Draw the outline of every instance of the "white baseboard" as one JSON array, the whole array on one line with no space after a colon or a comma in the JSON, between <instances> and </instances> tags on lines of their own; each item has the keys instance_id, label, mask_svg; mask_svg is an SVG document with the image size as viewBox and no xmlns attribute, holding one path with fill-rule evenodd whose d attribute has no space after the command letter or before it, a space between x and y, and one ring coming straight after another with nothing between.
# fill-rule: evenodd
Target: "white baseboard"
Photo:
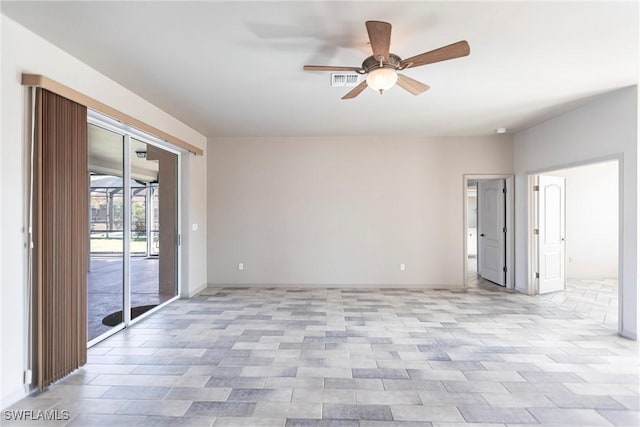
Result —
<instances>
[{"instance_id":1,"label":"white baseboard","mask_svg":"<svg viewBox=\"0 0 640 427\"><path fill-rule=\"evenodd\" d=\"M35 389L28 392L25 390L26 386L24 386L19 389L15 390L7 395L3 396L0 402L0 407L3 410L7 409L7 408L36 391Z\"/></svg>"},{"instance_id":2,"label":"white baseboard","mask_svg":"<svg viewBox=\"0 0 640 427\"><path fill-rule=\"evenodd\" d=\"M209 288L294 288L298 289L302 288L317 289L365 289L398 288L421 289L456 290L463 290L465 285L442 285L420 284L356 284L352 283L346 284L318 284L314 283L310 284L267 284L245 283L223 283L211 283L206 286Z\"/></svg>"},{"instance_id":3,"label":"white baseboard","mask_svg":"<svg viewBox=\"0 0 640 427\"><path fill-rule=\"evenodd\" d=\"M630 331L624 330L622 330L618 332L619 335L625 338L636 341L637 340L637 336L636 333Z\"/></svg>"},{"instance_id":4,"label":"white baseboard","mask_svg":"<svg viewBox=\"0 0 640 427\"><path fill-rule=\"evenodd\" d=\"M181 298L190 298L198 294L208 287L208 283L204 283L197 288L193 290L192 290L185 296L181 296Z\"/></svg>"}]
</instances>

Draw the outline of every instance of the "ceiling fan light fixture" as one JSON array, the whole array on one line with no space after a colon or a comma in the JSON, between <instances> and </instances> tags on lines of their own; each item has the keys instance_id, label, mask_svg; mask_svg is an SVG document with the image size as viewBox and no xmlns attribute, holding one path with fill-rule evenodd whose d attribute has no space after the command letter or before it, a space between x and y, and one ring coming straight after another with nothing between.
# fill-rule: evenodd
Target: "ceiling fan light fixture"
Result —
<instances>
[{"instance_id":1,"label":"ceiling fan light fixture","mask_svg":"<svg viewBox=\"0 0 640 427\"><path fill-rule=\"evenodd\" d=\"M395 85L398 79L397 73L394 68L382 67L373 70L368 73L366 80L368 87L378 92L382 93Z\"/></svg>"},{"instance_id":2,"label":"ceiling fan light fixture","mask_svg":"<svg viewBox=\"0 0 640 427\"><path fill-rule=\"evenodd\" d=\"M463 57L469 55L470 49L468 42L464 40L410 57L404 60L397 55L390 52L390 40L392 27L390 23L379 21L366 21L365 25L369 38L369 42L373 55L365 58L360 67L317 65L304 65L303 69L307 71L330 71L351 72L366 76L366 81L361 82L341 98L345 100L352 99L358 96L368 87L382 94L396 84L413 95L419 95L428 90L429 86L406 75L396 73L403 70Z\"/></svg>"}]
</instances>

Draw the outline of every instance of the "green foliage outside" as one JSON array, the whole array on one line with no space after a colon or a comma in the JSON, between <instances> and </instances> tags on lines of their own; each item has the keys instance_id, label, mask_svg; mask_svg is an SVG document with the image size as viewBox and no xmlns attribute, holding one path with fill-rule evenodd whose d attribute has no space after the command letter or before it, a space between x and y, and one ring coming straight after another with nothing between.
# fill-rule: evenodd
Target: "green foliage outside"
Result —
<instances>
[{"instance_id":1,"label":"green foliage outside","mask_svg":"<svg viewBox=\"0 0 640 427\"><path fill-rule=\"evenodd\" d=\"M146 253L147 246L146 239L146 218L145 205L144 201L137 201L133 200L131 206L132 211L131 238L131 254ZM96 230L90 240L90 253L117 254L123 252L122 231L112 231L108 233L109 238L106 237L107 233ZM116 230L121 229L123 225L120 219L123 218L123 204L121 199L114 199L112 205L114 221L113 225Z\"/></svg>"},{"instance_id":2,"label":"green foliage outside","mask_svg":"<svg viewBox=\"0 0 640 427\"><path fill-rule=\"evenodd\" d=\"M146 225L145 208L144 203L138 202L132 202L132 230L143 231L146 229Z\"/></svg>"}]
</instances>

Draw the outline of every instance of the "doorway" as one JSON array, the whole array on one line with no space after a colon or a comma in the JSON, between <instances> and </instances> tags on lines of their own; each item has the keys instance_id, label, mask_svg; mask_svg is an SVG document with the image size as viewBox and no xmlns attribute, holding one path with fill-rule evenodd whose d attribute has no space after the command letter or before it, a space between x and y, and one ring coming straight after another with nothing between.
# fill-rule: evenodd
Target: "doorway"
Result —
<instances>
[{"instance_id":1,"label":"doorway","mask_svg":"<svg viewBox=\"0 0 640 427\"><path fill-rule=\"evenodd\" d=\"M620 267L619 256L619 220L620 216L619 189L619 161L611 160L549 171L529 177L535 185L532 189L534 234L531 247L533 272L533 293L539 294L612 330L617 330L619 314L618 304L620 291L618 285ZM544 194L545 187L559 189L554 193ZM557 208L553 207L556 196L561 201ZM544 205L550 203L553 208L549 209ZM554 240L559 243L554 250ZM554 274L548 274L549 267ZM544 223L551 221L551 226Z\"/></svg>"},{"instance_id":2,"label":"doorway","mask_svg":"<svg viewBox=\"0 0 640 427\"><path fill-rule=\"evenodd\" d=\"M464 201L464 282L465 288L477 285L482 282L489 283L510 289L514 287L513 270L513 175L463 175Z\"/></svg>"},{"instance_id":3,"label":"doorway","mask_svg":"<svg viewBox=\"0 0 640 427\"><path fill-rule=\"evenodd\" d=\"M477 218L478 218L477 205L477 194L478 180L471 180L467 183L466 192L467 210L466 229L466 246L467 244L466 255L467 271L466 276L468 285L472 286L476 285L479 277L478 272L478 265L477 261L478 255Z\"/></svg>"},{"instance_id":4,"label":"doorway","mask_svg":"<svg viewBox=\"0 0 640 427\"><path fill-rule=\"evenodd\" d=\"M152 136L128 129L94 113L90 115L88 126L89 162L88 168L90 193L88 210L90 230L89 234L88 317L88 346L93 345L176 298L179 292L178 271L179 233L178 202L179 154L164 146Z\"/></svg>"}]
</instances>

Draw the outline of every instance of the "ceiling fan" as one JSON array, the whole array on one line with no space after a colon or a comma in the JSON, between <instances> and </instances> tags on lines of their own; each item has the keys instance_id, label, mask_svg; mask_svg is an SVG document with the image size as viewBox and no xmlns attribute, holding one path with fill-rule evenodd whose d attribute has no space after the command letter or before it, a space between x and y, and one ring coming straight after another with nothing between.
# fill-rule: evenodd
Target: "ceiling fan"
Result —
<instances>
[{"instance_id":1,"label":"ceiling fan","mask_svg":"<svg viewBox=\"0 0 640 427\"><path fill-rule=\"evenodd\" d=\"M469 44L464 40L430 51L406 59L402 59L389 51L390 47L391 24L379 21L367 21L366 26L373 54L364 60L361 67L304 65L303 69L307 71L346 71L355 72L367 76L365 80L345 95L341 99L352 99L359 95L365 88L369 87L381 93L391 88L396 84L414 95L418 95L428 90L429 86L405 75L396 73L397 71L452 59L469 55L470 51Z\"/></svg>"}]
</instances>

